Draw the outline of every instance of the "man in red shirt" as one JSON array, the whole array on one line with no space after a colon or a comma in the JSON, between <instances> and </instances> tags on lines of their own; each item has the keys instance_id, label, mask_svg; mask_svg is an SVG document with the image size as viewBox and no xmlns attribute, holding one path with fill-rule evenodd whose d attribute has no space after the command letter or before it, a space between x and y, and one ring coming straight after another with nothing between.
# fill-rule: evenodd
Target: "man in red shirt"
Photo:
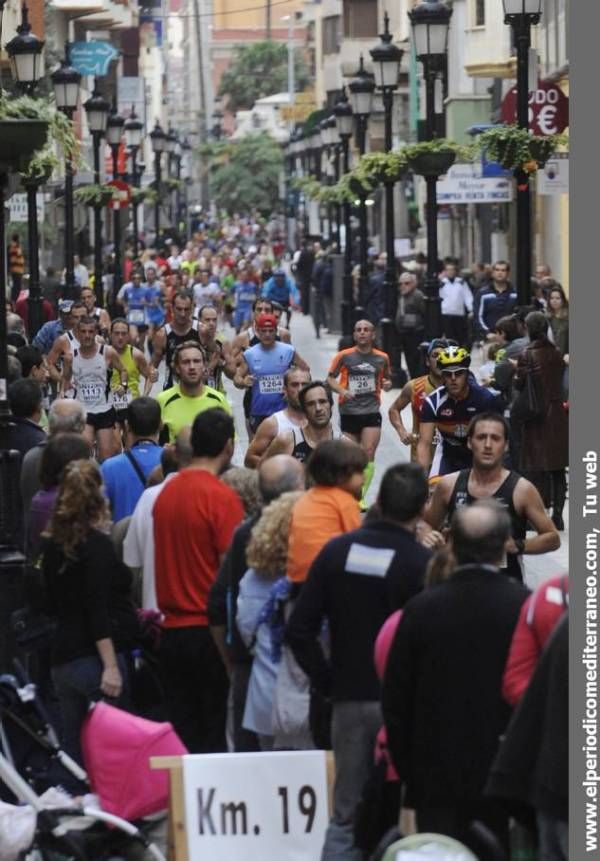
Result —
<instances>
[{"instance_id":1,"label":"man in red shirt","mask_svg":"<svg viewBox=\"0 0 600 861\"><path fill-rule=\"evenodd\" d=\"M217 477L229 464L234 448L234 426L232 418L219 408L208 410L196 416L192 427L191 440L193 458L190 467L181 471L167 483L158 497L153 511L155 550L155 572L158 607L164 615L159 658L165 695L170 721L191 753L221 752L226 750L225 731L228 680L225 667L210 634L207 615L208 595L233 534L245 515L238 495Z\"/></svg>"}]
</instances>

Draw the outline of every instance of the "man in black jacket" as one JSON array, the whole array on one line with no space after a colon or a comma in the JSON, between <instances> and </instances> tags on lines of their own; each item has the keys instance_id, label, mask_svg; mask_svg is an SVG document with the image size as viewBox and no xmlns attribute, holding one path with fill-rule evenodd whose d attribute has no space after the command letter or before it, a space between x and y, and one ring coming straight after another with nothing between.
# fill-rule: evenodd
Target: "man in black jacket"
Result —
<instances>
[{"instance_id":1,"label":"man in black jacket","mask_svg":"<svg viewBox=\"0 0 600 861\"><path fill-rule=\"evenodd\" d=\"M329 541L314 561L286 628L285 637L300 665L317 691L333 700L332 741L336 767L333 816L327 832L322 859L357 861L363 857L353 842L353 817L372 766L376 734L381 727L380 686L375 672L373 656L375 639L386 618L422 589L424 572L431 553L415 541L415 530L429 493L424 471L415 464L400 464L390 468L383 477L378 498L379 517L358 529ZM324 617L328 618L331 655L327 662L320 644L319 635Z\"/></svg>"},{"instance_id":2,"label":"man in black jacket","mask_svg":"<svg viewBox=\"0 0 600 861\"><path fill-rule=\"evenodd\" d=\"M245 646L238 632L235 620L239 583L247 570L246 551L253 527L260 518L260 513L245 520L236 530L209 595L208 614L211 633L230 675L233 721L233 739L235 752L252 752L260 750L256 735L242 727L242 722L252 662L252 655ZM265 506L285 492L304 489L305 478L303 465L298 461L285 453L273 457L261 465L258 472L260 493Z\"/></svg>"},{"instance_id":3,"label":"man in black jacket","mask_svg":"<svg viewBox=\"0 0 600 861\"><path fill-rule=\"evenodd\" d=\"M396 768L407 789L406 803L416 809L418 831L442 833L468 843L470 822L479 820L505 841L507 821L502 809L483 797L483 788L511 711L501 694L502 678L512 636L521 607L529 592L525 587L505 577L499 569L510 534L510 517L497 502L488 499L457 510L451 529L453 553L458 565L448 581L423 592L407 603L390 652L384 682L382 703L389 747Z\"/></svg>"}]
</instances>

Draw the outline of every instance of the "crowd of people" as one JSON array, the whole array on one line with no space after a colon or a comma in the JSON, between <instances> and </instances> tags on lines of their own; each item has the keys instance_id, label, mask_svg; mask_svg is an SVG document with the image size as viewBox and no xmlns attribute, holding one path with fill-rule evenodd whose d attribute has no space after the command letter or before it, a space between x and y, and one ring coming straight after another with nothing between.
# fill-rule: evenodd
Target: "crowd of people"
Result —
<instances>
[{"instance_id":1,"label":"crowd of people","mask_svg":"<svg viewBox=\"0 0 600 861\"><path fill-rule=\"evenodd\" d=\"M392 388L391 359L378 347L383 257L375 258L363 318L355 321L351 345L339 345L322 380L294 345L294 317L312 311L316 338L327 325L331 279L329 250L307 244L289 261L260 224L244 219L226 219L218 230L199 231L181 249L174 243L128 262L127 280L104 309L87 283L73 300L54 296L56 317L31 334L14 304L8 307L10 446L20 453L20 487L14 541L25 553L33 579L32 607L58 620L48 656L31 660L33 677L58 712L62 744L80 762L79 732L90 701L101 698L170 721L190 752L332 749L335 761L333 811L321 857L326 861L370 859L379 840L398 823L401 808L415 811L415 828L456 837L485 859L492 844L508 853L510 814L536 834L544 860L566 859L567 790L562 719L542 727L528 716L567 713L550 679L565 675L562 617L568 607L568 577L555 577L531 594L523 581L522 556L548 553L559 548L567 486L568 300L545 266L539 268L531 307L518 307L506 262L473 269L469 280L458 275L457 261L447 259L439 275L443 336L426 342L419 261L400 267L396 318L396 350L404 355L407 380L384 415L381 396ZM389 421L398 438L398 462L382 471L375 502L367 503L384 422ZM140 657L152 680L151 703L140 698ZM485 363L473 363L474 344L483 344ZM526 778L517 752L524 748L530 764ZM233 421L239 401L246 428Z\"/></svg>"}]
</instances>

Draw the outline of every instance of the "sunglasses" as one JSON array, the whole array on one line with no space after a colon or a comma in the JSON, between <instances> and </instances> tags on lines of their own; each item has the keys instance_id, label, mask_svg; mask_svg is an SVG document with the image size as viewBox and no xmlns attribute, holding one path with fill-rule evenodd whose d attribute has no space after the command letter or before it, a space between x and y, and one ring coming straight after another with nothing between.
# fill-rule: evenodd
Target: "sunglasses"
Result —
<instances>
[{"instance_id":1,"label":"sunglasses","mask_svg":"<svg viewBox=\"0 0 600 861\"><path fill-rule=\"evenodd\" d=\"M459 378L467 374L467 372L464 368L460 370L453 371L447 370L443 370L441 373L443 377Z\"/></svg>"}]
</instances>

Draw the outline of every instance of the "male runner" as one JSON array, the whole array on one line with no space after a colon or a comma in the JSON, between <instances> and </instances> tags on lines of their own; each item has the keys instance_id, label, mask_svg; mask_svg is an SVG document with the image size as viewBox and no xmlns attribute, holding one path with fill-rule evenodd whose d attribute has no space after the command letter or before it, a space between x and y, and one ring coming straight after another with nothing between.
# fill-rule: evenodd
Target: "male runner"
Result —
<instances>
[{"instance_id":1,"label":"male runner","mask_svg":"<svg viewBox=\"0 0 600 861\"><path fill-rule=\"evenodd\" d=\"M98 324L94 317L85 317L79 321L77 332L79 343L72 353L65 354L63 372L61 398L73 387L75 399L81 402L86 412L86 424L84 435L91 445L97 442L98 460L102 461L111 456L118 450L115 433L116 413L107 393L107 374L110 369L116 369L120 376L120 387L116 390L119 395L124 394L128 387L128 377L127 372L116 351L112 346L103 344L97 345L96 340Z\"/></svg>"},{"instance_id":2,"label":"male runner","mask_svg":"<svg viewBox=\"0 0 600 861\"><path fill-rule=\"evenodd\" d=\"M329 386L321 381L314 381L304 386L300 391L298 397L302 412L306 420L306 424L302 427L296 427L279 434L269 446L262 459L263 461L277 454L287 454L304 463L320 443L327 440L345 438L343 434L334 430L331 420L333 404L333 398Z\"/></svg>"},{"instance_id":3,"label":"male runner","mask_svg":"<svg viewBox=\"0 0 600 861\"><path fill-rule=\"evenodd\" d=\"M183 343L191 341L200 341L198 321L192 320L193 306L192 293L186 290L176 294L173 303L173 318L171 322L163 326L155 333L153 341L152 363L157 369L164 356L166 363L164 390L169 389L174 385L173 372L173 359L176 348Z\"/></svg>"},{"instance_id":4,"label":"male runner","mask_svg":"<svg viewBox=\"0 0 600 861\"><path fill-rule=\"evenodd\" d=\"M252 311L253 305L258 295L258 287L251 277L250 267L246 267L241 273L241 278L235 284L232 290L232 295L235 300L233 323L238 334L243 326L249 324L252 318Z\"/></svg>"},{"instance_id":5,"label":"male runner","mask_svg":"<svg viewBox=\"0 0 600 861\"><path fill-rule=\"evenodd\" d=\"M258 468L261 459L273 441L281 434L305 427L308 421L300 405L298 396L301 390L310 380L310 374L306 371L295 368L287 371L284 375L283 389L286 407L273 414L261 424L247 451L245 459L245 466L249 468Z\"/></svg>"},{"instance_id":6,"label":"male runner","mask_svg":"<svg viewBox=\"0 0 600 861\"><path fill-rule=\"evenodd\" d=\"M117 295L117 301L121 303L124 309L124 315L127 321L132 327L131 332L132 338L139 348L143 349L148 329L148 305L149 301L147 287L142 281L142 274L135 270L131 276L131 281L123 286Z\"/></svg>"},{"instance_id":7,"label":"male runner","mask_svg":"<svg viewBox=\"0 0 600 861\"><path fill-rule=\"evenodd\" d=\"M132 400L142 395L148 395L153 385L158 379L158 372L147 360L143 352L131 344L130 326L124 318L115 318L110 327L110 343L117 353L128 375L128 388L120 394L121 380L119 372L115 369L112 373L110 379L110 399L115 410L117 423L123 427L127 416L127 407ZM140 391L140 375L145 381L143 391Z\"/></svg>"},{"instance_id":8,"label":"male runner","mask_svg":"<svg viewBox=\"0 0 600 861\"><path fill-rule=\"evenodd\" d=\"M463 347L451 346L441 351L437 363L444 383L426 398L422 409L417 454L417 461L429 475L430 484L434 484L442 476L471 466L472 454L467 445L467 429L472 418L479 413L487 411L504 412L502 399L477 383L469 370L471 360L469 352ZM441 437L432 460L431 449L434 433L437 427Z\"/></svg>"},{"instance_id":9,"label":"male runner","mask_svg":"<svg viewBox=\"0 0 600 861\"><path fill-rule=\"evenodd\" d=\"M157 397L161 409L163 428L161 435L161 442L173 442L179 432L183 427L192 425L196 415L210 408L221 408L232 414L231 406L223 394L205 385L205 373L204 352L200 344L195 341L188 341L176 347L173 360L174 371L180 381L171 387L162 391Z\"/></svg>"},{"instance_id":10,"label":"male runner","mask_svg":"<svg viewBox=\"0 0 600 861\"><path fill-rule=\"evenodd\" d=\"M100 334L103 338L108 339L110 327L110 317L107 311L101 308L96 308L96 298L94 290L90 287L83 287L80 292L80 298L84 305L88 316L97 319Z\"/></svg>"},{"instance_id":11,"label":"male runner","mask_svg":"<svg viewBox=\"0 0 600 861\"><path fill-rule=\"evenodd\" d=\"M198 327L199 341L204 350L207 375L207 385L218 390L224 394L223 373L230 379L234 379L236 365L229 342L222 338L217 336L218 312L213 305L207 304L200 308L198 314Z\"/></svg>"},{"instance_id":12,"label":"male runner","mask_svg":"<svg viewBox=\"0 0 600 861\"><path fill-rule=\"evenodd\" d=\"M331 388L340 395L339 404L341 431L362 447L368 458L363 489L362 507L375 470L375 454L380 440L382 419L380 410L381 390L388 391L392 386L390 375L390 361L386 353L375 348L375 327L369 320L360 320L355 323L353 335L355 346L338 352L333 360L328 374L327 381Z\"/></svg>"},{"instance_id":13,"label":"male runner","mask_svg":"<svg viewBox=\"0 0 600 861\"><path fill-rule=\"evenodd\" d=\"M63 334L57 337L47 357L48 368L51 379L60 383L61 379L61 370L64 359L71 354L75 348L79 347L78 332L79 322L87 316L86 310L83 302L78 300L72 303L67 326Z\"/></svg>"},{"instance_id":14,"label":"male runner","mask_svg":"<svg viewBox=\"0 0 600 861\"><path fill-rule=\"evenodd\" d=\"M507 548L507 562L504 571L510 576L522 581L521 554L536 555L556 550L560 545L560 536L551 519L546 512L540 494L533 484L514 471L510 471L503 466L503 459L508 448L509 426L504 416L491 412L483 412L472 419L467 430L467 445L472 455L472 467L445 475L438 481L425 513L425 519L435 530L440 530L445 521L450 519L459 506L470 505L479 500L492 498L498 501L506 508L511 520L511 540ZM538 534L527 539L528 522Z\"/></svg>"},{"instance_id":15,"label":"male runner","mask_svg":"<svg viewBox=\"0 0 600 861\"><path fill-rule=\"evenodd\" d=\"M260 297L253 302L252 311L252 321L250 326L246 329L242 331L233 339L232 346L232 352L237 360L243 351L248 348L253 346L259 342L255 327L257 318L262 314L274 314L274 309L271 300ZM278 325L276 339L290 344L290 331Z\"/></svg>"},{"instance_id":16,"label":"male runner","mask_svg":"<svg viewBox=\"0 0 600 861\"><path fill-rule=\"evenodd\" d=\"M250 431L254 434L264 419L286 406L283 394L283 376L292 364L308 372L309 367L292 345L277 341L277 319L271 314L263 314L256 320L256 330L260 343L245 350L236 370L234 384L239 388L248 388L252 390L250 410Z\"/></svg>"},{"instance_id":17,"label":"male runner","mask_svg":"<svg viewBox=\"0 0 600 861\"><path fill-rule=\"evenodd\" d=\"M451 344L447 339L434 339L427 345L426 363L428 374L409 380L403 387L399 396L389 408L388 415L391 423L397 432L401 442L405 445L410 445L411 451L411 461L416 461L416 453L419 436L420 417L425 398L435 390L442 385L443 381L437 365L437 360L443 349ZM402 420L401 413L410 403L412 414L412 431L408 431ZM435 448L438 440L434 440L431 448Z\"/></svg>"}]
</instances>

